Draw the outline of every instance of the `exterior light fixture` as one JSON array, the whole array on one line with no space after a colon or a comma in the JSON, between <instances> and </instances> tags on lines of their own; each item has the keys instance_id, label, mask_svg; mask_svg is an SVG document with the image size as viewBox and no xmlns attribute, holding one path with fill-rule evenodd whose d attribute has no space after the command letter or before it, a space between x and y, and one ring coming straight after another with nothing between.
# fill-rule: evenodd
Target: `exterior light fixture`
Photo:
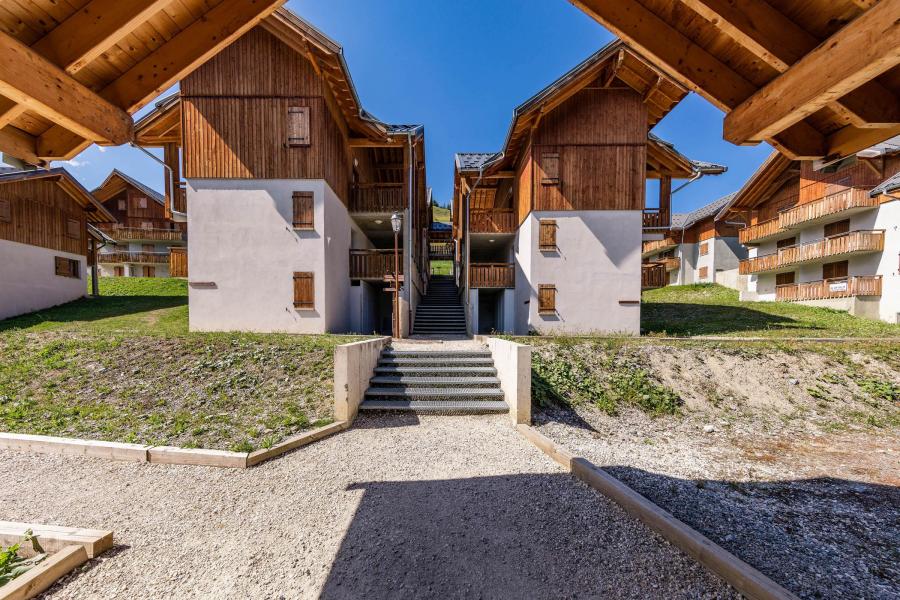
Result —
<instances>
[{"instance_id":1,"label":"exterior light fixture","mask_svg":"<svg viewBox=\"0 0 900 600\"><path fill-rule=\"evenodd\" d=\"M399 233L401 229L402 223L402 217L399 212L392 213L391 220L392 229L394 233Z\"/></svg>"},{"instance_id":2,"label":"exterior light fixture","mask_svg":"<svg viewBox=\"0 0 900 600\"><path fill-rule=\"evenodd\" d=\"M377 225L381 225L383 222L383 220L379 219L375 219L374 222Z\"/></svg>"}]
</instances>

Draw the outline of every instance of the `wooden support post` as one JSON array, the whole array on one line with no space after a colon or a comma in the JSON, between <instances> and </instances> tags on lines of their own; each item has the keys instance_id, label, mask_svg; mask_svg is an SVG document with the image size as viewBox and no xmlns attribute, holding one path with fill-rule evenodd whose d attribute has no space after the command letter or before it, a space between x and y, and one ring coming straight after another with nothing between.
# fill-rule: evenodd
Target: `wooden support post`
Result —
<instances>
[{"instance_id":1,"label":"wooden support post","mask_svg":"<svg viewBox=\"0 0 900 600\"><path fill-rule=\"evenodd\" d=\"M669 227L671 223L671 207L672 185L672 178L668 175L664 175L660 177L659 198L660 225L664 227Z\"/></svg>"}]
</instances>

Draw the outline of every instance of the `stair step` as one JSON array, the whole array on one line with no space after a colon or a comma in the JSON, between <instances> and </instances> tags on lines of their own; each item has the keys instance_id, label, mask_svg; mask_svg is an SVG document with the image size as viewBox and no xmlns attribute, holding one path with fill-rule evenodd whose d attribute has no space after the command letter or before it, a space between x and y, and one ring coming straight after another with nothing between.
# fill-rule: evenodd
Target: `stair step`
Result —
<instances>
[{"instance_id":1,"label":"stair step","mask_svg":"<svg viewBox=\"0 0 900 600\"><path fill-rule=\"evenodd\" d=\"M503 401L463 401L459 400L449 401L400 401L366 400L360 404L359 410L394 410L418 412L425 413L456 414L482 414L505 413L509 411L508 405Z\"/></svg>"},{"instance_id":2,"label":"stair step","mask_svg":"<svg viewBox=\"0 0 900 600\"><path fill-rule=\"evenodd\" d=\"M458 367L436 366L430 367L408 366L409 367L376 367L374 370L377 375L402 375L421 376L432 375L439 376L464 374L462 375L483 376L496 376L496 369L493 367Z\"/></svg>"},{"instance_id":3,"label":"stair step","mask_svg":"<svg viewBox=\"0 0 900 600\"><path fill-rule=\"evenodd\" d=\"M411 400L416 399L428 399L432 400L465 398L470 399L504 398L504 392L498 388L416 388L412 389L383 387L370 387L365 394L366 398L381 397L391 397Z\"/></svg>"},{"instance_id":4,"label":"stair step","mask_svg":"<svg viewBox=\"0 0 900 600\"><path fill-rule=\"evenodd\" d=\"M425 357L469 357L490 358L492 353L488 350L399 350L387 349L382 352L382 358Z\"/></svg>"},{"instance_id":5,"label":"stair step","mask_svg":"<svg viewBox=\"0 0 900 600\"><path fill-rule=\"evenodd\" d=\"M469 358L448 358L444 359L436 358L401 358L395 359L380 360L378 366L382 367L399 366L417 366L421 367L446 365L449 366L493 366L493 362L491 359Z\"/></svg>"},{"instance_id":6,"label":"stair step","mask_svg":"<svg viewBox=\"0 0 900 600\"><path fill-rule=\"evenodd\" d=\"M444 387L451 386L464 388L469 387L500 387L500 380L495 377L474 377L470 376L454 377L426 376L377 376L370 379L370 385L375 386L392 386L404 388L411 388Z\"/></svg>"}]
</instances>

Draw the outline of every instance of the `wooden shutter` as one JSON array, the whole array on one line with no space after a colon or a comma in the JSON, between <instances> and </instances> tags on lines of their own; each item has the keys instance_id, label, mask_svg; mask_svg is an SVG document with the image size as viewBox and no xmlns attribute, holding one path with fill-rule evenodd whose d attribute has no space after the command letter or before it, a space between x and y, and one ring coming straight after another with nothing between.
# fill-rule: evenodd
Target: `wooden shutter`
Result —
<instances>
[{"instance_id":1,"label":"wooden shutter","mask_svg":"<svg viewBox=\"0 0 900 600\"><path fill-rule=\"evenodd\" d=\"M115 266L114 269L114 276L120 277L124 276L124 267L120 266Z\"/></svg>"},{"instance_id":2,"label":"wooden shutter","mask_svg":"<svg viewBox=\"0 0 900 600\"><path fill-rule=\"evenodd\" d=\"M796 237L787 238L776 242L776 246L778 249L792 247L796 245Z\"/></svg>"},{"instance_id":3,"label":"wooden shutter","mask_svg":"<svg viewBox=\"0 0 900 600\"><path fill-rule=\"evenodd\" d=\"M148 199L145 197L139 197L137 198L138 208L141 209L146 209L147 207Z\"/></svg>"},{"instance_id":4,"label":"wooden shutter","mask_svg":"<svg viewBox=\"0 0 900 600\"><path fill-rule=\"evenodd\" d=\"M824 226L824 237L830 237L845 234L850 231L850 219L844 220L829 224Z\"/></svg>"},{"instance_id":5,"label":"wooden shutter","mask_svg":"<svg viewBox=\"0 0 900 600\"><path fill-rule=\"evenodd\" d=\"M77 239L81 239L81 222L77 219L67 218L65 225L66 236L70 238Z\"/></svg>"},{"instance_id":6,"label":"wooden shutter","mask_svg":"<svg viewBox=\"0 0 900 600\"><path fill-rule=\"evenodd\" d=\"M0 222L11 222L11 201L7 199L0 199Z\"/></svg>"},{"instance_id":7,"label":"wooden shutter","mask_svg":"<svg viewBox=\"0 0 900 600\"><path fill-rule=\"evenodd\" d=\"M62 257L55 257L55 275L60 276L74 278L80 278L79 261Z\"/></svg>"},{"instance_id":8,"label":"wooden shutter","mask_svg":"<svg viewBox=\"0 0 900 600\"><path fill-rule=\"evenodd\" d=\"M700 245L699 252L701 257L702 256L708 255L709 251L709 242L705 242Z\"/></svg>"},{"instance_id":9,"label":"wooden shutter","mask_svg":"<svg viewBox=\"0 0 900 600\"><path fill-rule=\"evenodd\" d=\"M123 211L127 211L127 209L126 200L122 199L118 200L118 210Z\"/></svg>"},{"instance_id":10,"label":"wooden shutter","mask_svg":"<svg viewBox=\"0 0 900 600\"><path fill-rule=\"evenodd\" d=\"M550 219L541 219L539 222L539 249L542 251L553 251L557 249L557 242L556 235L557 229L556 220Z\"/></svg>"},{"instance_id":11,"label":"wooden shutter","mask_svg":"<svg viewBox=\"0 0 900 600\"><path fill-rule=\"evenodd\" d=\"M153 266L143 266L143 277L146 277L151 278L155 277L155 267Z\"/></svg>"},{"instance_id":12,"label":"wooden shutter","mask_svg":"<svg viewBox=\"0 0 900 600\"><path fill-rule=\"evenodd\" d=\"M556 312L555 300L556 296L556 289L554 285L550 284L539 284L538 289L538 310L539 314L555 314Z\"/></svg>"},{"instance_id":13,"label":"wooden shutter","mask_svg":"<svg viewBox=\"0 0 900 600\"><path fill-rule=\"evenodd\" d=\"M310 145L310 128L309 107L288 107L288 126L287 145L292 147L297 146L306 146Z\"/></svg>"},{"instance_id":14,"label":"wooden shutter","mask_svg":"<svg viewBox=\"0 0 900 600\"><path fill-rule=\"evenodd\" d=\"M781 273L776 275L776 286L795 284L795 272L789 272L787 273Z\"/></svg>"},{"instance_id":15,"label":"wooden shutter","mask_svg":"<svg viewBox=\"0 0 900 600\"><path fill-rule=\"evenodd\" d=\"M293 229L314 230L314 196L313 192L293 192Z\"/></svg>"},{"instance_id":16,"label":"wooden shutter","mask_svg":"<svg viewBox=\"0 0 900 600\"><path fill-rule=\"evenodd\" d=\"M707 279L708 277L708 267L703 266L705 267L700 267L699 272L699 278L702 279Z\"/></svg>"},{"instance_id":17,"label":"wooden shutter","mask_svg":"<svg viewBox=\"0 0 900 600\"><path fill-rule=\"evenodd\" d=\"M541 167L543 171L543 176L541 182L544 185L558 185L560 176L559 153L552 153L548 152L541 155Z\"/></svg>"},{"instance_id":18,"label":"wooden shutter","mask_svg":"<svg viewBox=\"0 0 900 600\"><path fill-rule=\"evenodd\" d=\"M314 273L308 272L295 272L293 277L294 287L294 305L296 309L303 310L314 310Z\"/></svg>"},{"instance_id":19,"label":"wooden shutter","mask_svg":"<svg viewBox=\"0 0 900 600\"><path fill-rule=\"evenodd\" d=\"M848 260L823 264L823 279L835 279L846 278L848 275Z\"/></svg>"}]
</instances>

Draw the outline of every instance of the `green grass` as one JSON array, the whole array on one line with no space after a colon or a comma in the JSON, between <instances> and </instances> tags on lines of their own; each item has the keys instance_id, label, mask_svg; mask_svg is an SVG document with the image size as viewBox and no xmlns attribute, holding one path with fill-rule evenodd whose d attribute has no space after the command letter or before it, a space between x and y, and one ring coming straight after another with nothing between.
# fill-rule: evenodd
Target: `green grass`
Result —
<instances>
[{"instance_id":1,"label":"green grass","mask_svg":"<svg viewBox=\"0 0 900 600\"><path fill-rule=\"evenodd\" d=\"M702 335L727 336L806 337L900 337L900 326L852 316L845 312L784 302L740 302L737 291L714 284L697 284L685 286L670 286L644 292L641 314L641 326L643 335L695 336Z\"/></svg>"},{"instance_id":2,"label":"green grass","mask_svg":"<svg viewBox=\"0 0 900 600\"><path fill-rule=\"evenodd\" d=\"M433 217L433 221L447 223L451 222L451 212L449 208L442 207L435 205L432 206Z\"/></svg>"},{"instance_id":3,"label":"green grass","mask_svg":"<svg viewBox=\"0 0 900 600\"><path fill-rule=\"evenodd\" d=\"M430 263L431 275L450 275L452 272L452 262L448 260L431 260Z\"/></svg>"},{"instance_id":4,"label":"green grass","mask_svg":"<svg viewBox=\"0 0 900 600\"><path fill-rule=\"evenodd\" d=\"M173 279L101 278L101 297L81 300L0 323L0 431L65 436L138 443L241 450L267 447L296 432L330 422L333 417L333 347L362 338L349 336L221 333L192 333L188 331L186 282Z\"/></svg>"}]
</instances>

